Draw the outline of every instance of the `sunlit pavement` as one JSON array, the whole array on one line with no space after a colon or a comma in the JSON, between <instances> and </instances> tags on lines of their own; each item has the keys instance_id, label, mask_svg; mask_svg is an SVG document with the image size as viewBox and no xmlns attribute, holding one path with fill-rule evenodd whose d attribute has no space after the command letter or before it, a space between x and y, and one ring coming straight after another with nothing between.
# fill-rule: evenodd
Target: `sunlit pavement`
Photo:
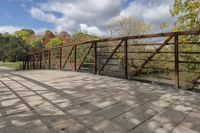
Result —
<instances>
[{"instance_id":1,"label":"sunlit pavement","mask_svg":"<svg viewBox=\"0 0 200 133\"><path fill-rule=\"evenodd\" d=\"M92 75L93 74L51 70L19 71L12 71L3 69L5 70L0 70L0 133L60 133L58 132L69 133L75 132L84 133L84 132L91 133L124 133L129 132L148 133L152 132L159 133L165 133L169 132L178 133L196 133L200 132L200 94L176 89L169 87L156 85L104 76Z\"/></svg>"}]
</instances>

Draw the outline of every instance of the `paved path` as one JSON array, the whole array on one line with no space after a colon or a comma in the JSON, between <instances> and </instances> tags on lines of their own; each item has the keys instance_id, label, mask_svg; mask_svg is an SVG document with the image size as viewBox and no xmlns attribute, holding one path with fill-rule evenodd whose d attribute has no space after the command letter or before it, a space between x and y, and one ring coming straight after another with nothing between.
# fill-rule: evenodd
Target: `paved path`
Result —
<instances>
[{"instance_id":1,"label":"paved path","mask_svg":"<svg viewBox=\"0 0 200 133\"><path fill-rule=\"evenodd\" d=\"M16 71L0 70L0 133L86 133L152 133L165 133L169 132L176 133L200 133L200 94L186 91L182 91L168 87L162 87L158 85L150 85L150 84L114 78L83 73L60 71L21 71L15 72Z\"/></svg>"}]
</instances>

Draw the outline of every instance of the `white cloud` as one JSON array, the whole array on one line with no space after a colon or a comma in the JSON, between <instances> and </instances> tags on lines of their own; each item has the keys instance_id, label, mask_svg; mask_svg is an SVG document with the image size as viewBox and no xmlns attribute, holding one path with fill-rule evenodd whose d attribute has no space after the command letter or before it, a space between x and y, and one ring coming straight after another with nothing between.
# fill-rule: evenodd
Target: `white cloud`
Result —
<instances>
[{"instance_id":1,"label":"white cloud","mask_svg":"<svg viewBox=\"0 0 200 133\"><path fill-rule=\"evenodd\" d=\"M24 3L23 3L20 5L24 8L26 8L26 4Z\"/></svg>"},{"instance_id":2,"label":"white cloud","mask_svg":"<svg viewBox=\"0 0 200 133\"><path fill-rule=\"evenodd\" d=\"M85 24L80 24L80 29L82 32L86 32L86 33L95 35L102 36L103 34L97 27L93 26L89 26Z\"/></svg>"},{"instance_id":3,"label":"white cloud","mask_svg":"<svg viewBox=\"0 0 200 133\"><path fill-rule=\"evenodd\" d=\"M119 16L133 16L137 17L147 23L151 24L153 29L153 32L159 32L163 30L159 29L161 23L165 22L169 23L170 27L173 23L175 18L172 18L169 11L171 6L172 6L173 2L172 0L164 0L166 1L160 0L135 0L129 4L129 6L122 10Z\"/></svg>"},{"instance_id":4,"label":"white cloud","mask_svg":"<svg viewBox=\"0 0 200 133\"><path fill-rule=\"evenodd\" d=\"M41 10L37 8L32 8L30 11L30 12L33 17L42 21L54 23L57 22L57 18L53 15L49 13L45 13Z\"/></svg>"},{"instance_id":5,"label":"white cloud","mask_svg":"<svg viewBox=\"0 0 200 133\"><path fill-rule=\"evenodd\" d=\"M50 30L47 28L42 28L38 29L32 29L35 33L36 34L44 34L46 30ZM52 31L53 31L53 30L52 29Z\"/></svg>"},{"instance_id":6,"label":"white cloud","mask_svg":"<svg viewBox=\"0 0 200 133\"><path fill-rule=\"evenodd\" d=\"M169 15L169 9L170 9L169 5L161 5L159 6L154 8L150 8L146 9L146 13L145 14L144 12L142 17L146 20L154 20L152 21L156 20L165 19L167 17L168 19Z\"/></svg>"},{"instance_id":7,"label":"white cloud","mask_svg":"<svg viewBox=\"0 0 200 133\"><path fill-rule=\"evenodd\" d=\"M109 21L115 16L119 14L121 6L121 0L101 0L101 2L97 2L96 0L83 0L85 1L79 0L70 0L66 1L62 0L59 1L51 0L46 3L40 3L38 7L34 7L30 10L30 14L35 18L41 21L51 23L55 25L55 30L59 32L60 31L65 30L70 33L71 32L75 32L80 30L80 24L95 25L95 27L104 27L108 21ZM100 33L96 33L94 34L98 34ZM99 29L98 32L100 32Z\"/></svg>"},{"instance_id":8,"label":"white cloud","mask_svg":"<svg viewBox=\"0 0 200 133\"><path fill-rule=\"evenodd\" d=\"M12 16L8 13L5 13L5 17L8 19L12 18L10 17Z\"/></svg>"},{"instance_id":9,"label":"white cloud","mask_svg":"<svg viewBox=\"0 0 200 133\"><path fill-rule=\"evenodd\" d=\"M0 33L8 33L13 34L15 32L20 30L24 28L24 27L13 26L9 25L10 26L0 26ZM32 29L36 34L40 34L45 32L47 29L48 28L42 28L40 29Z\"/></svg>"},{"instance_id":10,"label":"white cloud","mask_svg":"<svg viewBox=\"0 0 200 133\"><path fill-rule=\"evenodd\" d=\"M68 18L63 17L61 18L57 18L54 14L50 13L46 13L42 10L38 8L32 8L30 11L30 12L32 16L33 17L41 21L42 21L55 24L56 26L55 30L59 32L65 30L73 30L70 28L73 28L74 24L74 22L67 19Z\"/></svg>"},{"instance_id":11,"label":"white cloud","mask_svg":"<svg viewBox=\"0 0 200 133\"><path fill-rule=\"evenodd\" d=\"M8 33L12 34L16 31L21 29L22 27L8 26L0 26L0 33L4 33L8 32Z\"/></svg>"},{"instance_id":12,"label":"white cloud","mask_svg":"<svg viewBox=\"0 0 200 133\"><path fill-rule=\"evenodd\" d=\"M86 32L96 35L102 33L106 33L106 26L113 18L121 16L133 16L137 17L145 22L153 25L153 32L157 32L161 31L158 26L163 22L168 22L171 26L175 18L172 18L168 9L172 6L173 2L172 0L134 0L130 2L130 0L102 0L98 2L95 0L50 0L47 2L38 4L38 6L32 7L29 12L34 18L44 22L50 23L55 26L54 30L58 32L62 31L66 31L70 33L82 30L88 31ZM126 8L121 4L129 1L129 4L126 4Z\"/></svg>"}]
</instances>

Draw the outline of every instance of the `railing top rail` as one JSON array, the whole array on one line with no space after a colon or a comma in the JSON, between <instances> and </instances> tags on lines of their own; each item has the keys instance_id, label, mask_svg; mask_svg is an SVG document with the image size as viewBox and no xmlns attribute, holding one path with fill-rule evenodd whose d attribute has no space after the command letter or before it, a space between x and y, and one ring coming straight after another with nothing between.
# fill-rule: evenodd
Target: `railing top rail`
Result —
<instances>
[{"instance_id":1,"label":"railing top rail","mask_svg":"<svg viewBox=\"0 0 200 133\"><path fill-rule=\"evenodd\" d=\"M110 38L106 38L93 40L81 42L80 43L76 43L68 45L63 45L51 48L48 48L37 51L30 54L29 55L35 54L43 51L48 51L54 49L65 47L68 47L76 45L80 45L97 42L103 42L112 41L116 41L128 39L140 39L149 38L164 37L178 35L196 35L200 34L200 30L196 30L194 31L188 31L172 32L161 33L149 34L142 35L128 36L120 37Z\"/></svg>"},{"instance_id":2,"label":"railing top rail","mask_svg":"<svg viewBox=\"0 0 200 133\"><path fill-rule=\"evenodd\" d=\"M139 39L150 38L159 37L163 37L177 35L195 35L200 34L200 30L195 30L197 31L189 31L173 32L160 33L150 34L140 35L130 36L120 37L112 38L108 38L96 40L94 41L98 42L113 41L115 41L125 39ZM90 42L92 42L91 40Z\"/></svg>"}]
</instances>

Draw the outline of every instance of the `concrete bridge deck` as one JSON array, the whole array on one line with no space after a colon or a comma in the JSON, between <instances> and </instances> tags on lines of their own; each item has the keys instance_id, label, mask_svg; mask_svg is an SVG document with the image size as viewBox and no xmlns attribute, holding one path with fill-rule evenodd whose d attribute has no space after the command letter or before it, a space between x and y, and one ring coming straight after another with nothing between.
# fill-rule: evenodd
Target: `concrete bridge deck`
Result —
<instances>
[{"instance_id":1,"label":"concrete bridge deck","mask_svg":"<svg viewBox=\"0 0 200 133\"><path fill-rule=\"evenodd\" d=\"M124 133L128 132L133 133L165 133L169 132L176 133L196 133L200 132L200 95L197 93L174 89L173 88L127 80L89 74L72 72L47 70L43 71L38 70L32 71L14 71L0 70L0 133L86 133Z\"/></svg>"}]
</instances>

